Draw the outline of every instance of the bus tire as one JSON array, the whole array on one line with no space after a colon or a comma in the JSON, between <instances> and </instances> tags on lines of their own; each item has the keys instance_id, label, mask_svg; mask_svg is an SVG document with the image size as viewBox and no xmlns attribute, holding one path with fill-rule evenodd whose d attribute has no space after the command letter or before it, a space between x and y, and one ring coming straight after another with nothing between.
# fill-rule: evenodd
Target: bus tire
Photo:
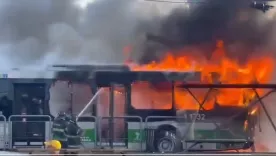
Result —
<instances>
[{"instance_id":1,"label":"bus tire","mask_svg":"<svg viewBox=\"0 0 276 156\"><path fill-rule=\"evenodd\" d=\"M155 146L156 152L165 153L173 153L180 152L182 148L182 144L180 139L178 139L176 133L172 131L162 130L154 137L156 137L155 142Z\"/></svg>"}]
</instances>

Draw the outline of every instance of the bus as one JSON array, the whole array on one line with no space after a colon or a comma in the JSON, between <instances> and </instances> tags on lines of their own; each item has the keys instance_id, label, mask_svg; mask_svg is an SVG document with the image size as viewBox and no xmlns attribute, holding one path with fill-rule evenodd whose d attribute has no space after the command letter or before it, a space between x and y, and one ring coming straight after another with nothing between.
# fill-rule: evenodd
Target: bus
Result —
<instances>
[{"instance_id":1,"label":"bus","mask_svg":"<svg viewBox=\"0 0 276 156\"><path fill-rule=\"evenodd\" d=\"M209 92L208 88L192 87L184 87L188 84L200 84L201 72L130 71L127 66L115 65L104 66L80 65L57 65L45 71L33 71L15 70L4 73L0 81L2 88L1 92L6 93L1 97L11 102L7 113L2 109L7 119L12 115L47 115L53 118L62 110L73 114L79 114L78 121L79 126L84 129L84 135L82 141L84 148L116 148L150 152L173 153L187 151L206 151L250 149L254 143L253 139L257 113L249 113L253 110L245 106L221 105L215 100L215 95L210 90L210 97L204 95ZM14 148L35 146L42 147L45 139L49 138L51 121L46 121L41 125L12 122L12 131L6 136L12 136L7 143ZM20 133L14 127L22 127Z\"/></svg>"}]
</instances>

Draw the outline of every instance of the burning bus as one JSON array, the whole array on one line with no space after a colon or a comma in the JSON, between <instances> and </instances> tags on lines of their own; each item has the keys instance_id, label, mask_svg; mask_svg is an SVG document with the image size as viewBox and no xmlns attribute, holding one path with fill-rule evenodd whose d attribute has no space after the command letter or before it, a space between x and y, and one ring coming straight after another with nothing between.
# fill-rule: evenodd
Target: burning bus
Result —
<instances>
[{"instance_id":1,"label":"burning bus","mask_svg":"<svg viewBox=\"0 0 276 156\"><path fill-rule=\"evenodd\" d=\"M92 94L97 95L96 101L93 101L92 110L89 115L94 115L98 120L93 120L86 116L79 116L79 124L84 130L83 145L87 148L93 148L96 146L116 148L126 148L134 150L139 150L155 152L180 152L184 150L200 150L204 151L211 150L247 149L253 146L254 141L253 139L257 113L254 113L256 107L248 107L247 100L254 100L244 97L244 105L221 105L216 97L218 90L227 88L222 88L218 85L211 87L204 87L197 86L202 84L200 72L131 71L125 66L115 68L108 66L104 67L96 66L91 66L85 69L81 66L72 68L68 66L69 70L55 71L45 71L41 77L28 75L24 77L20 71L10 72L6 78L1 80L12 87L14 95L13 114L20 114L20 109L27 104L22 102L23 97L29 97L29 105L34 104L25 109L28 115L51 115L49 99L49 89L56 80L70 82L74 84L84 84L90 86ZM15 148L34 146L42 146L45 139L49 133L49 122L38 127L27 123L13 123L12 127L10 144ZM15 127L21 126L22 132L19 134ZM200 96L204 94L204 98L201 102ZM27 128L17 124L26 124ZM181 106L178 100L182 102L183 106ZM236 89L241 90L238 86ZM242 88L250 88L245 86Z\"/></svg>"},{"instance_id":2,"label":"burning bus","mask_svg":"<svg viewBox=\"0 0 276 156\"><path fill-rule=\"evenodd\" d=\"M258 59L250 59L242 65L224 56L223 42L218 42L217 48L210 59L205 59L201 57L185 56L174 56L169 54L162 60L142 65L138 65L130 62L125 65L59 65L45 71L34 71L14 70L7 72L1 79L2 92L12 103L11 114L48 115L54 118L60 110L80 115L78 119L80 127L84 129L83 144L86 148L102 147L107 148L120 148L156 152L177 152L195 150L207 151L209 150L254 149L254 132L259 110L258 105L261 101L262 96L265 97L274 91L265 92L264 88L276 89L275 85L268 84L273 68L273 60L269 57L258 57ZM20 119L21 123L13 123L9 141L10 147L42 146L45 139L49 137L49 121L39 126L25 123ZM15 129L19 126L23 130L19 132ZM93 115L95 118L87 117Z\"/></svg>"}]
</instances>

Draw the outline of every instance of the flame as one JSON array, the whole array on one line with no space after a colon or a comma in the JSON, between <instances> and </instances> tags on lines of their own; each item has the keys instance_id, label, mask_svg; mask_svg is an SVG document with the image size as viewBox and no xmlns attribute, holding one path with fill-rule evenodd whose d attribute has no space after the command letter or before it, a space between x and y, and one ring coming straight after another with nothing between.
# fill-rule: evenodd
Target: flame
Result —
<instances>
[{"instance_id":1,"label":"flame","mask_svg":"<svg viewBox=\"0 0 276 156\"><path fill-rule=\"evenodd\" d=\"M258 107L255 107L250 113L250 115L255 115L257 113L258 109Z\"/></svg>"},{"instance_id":2,"label":"flame","mask_svg":"<svg viewBox=\"0 0 276 156\"><path fill-rule=\"evenodd\" d=\"M175 71L179 72L192 71L201 72L201 83L213 83L220 82L226 84L237 84L264 83L268 83L272 75L274 60L270 57L264 56L256 58L248 58L248 61L242 64L237 61L226 56L226 52L224 48L224 41L217 41L216 49L213 53L210 59L200 56L175 56L170 52L168 52L164 59L158 62L154 61L150 63L142 65L127 63L132 71ZM206 110L212 109L215 103L225 106L239 106L244 107L255 98L255 92L250 89L238 89L233 88L229 89L217 89L211 92L209 98L206 99L204 106ZM164 92L166 91L155 90L150 86L139 87L137 82L133 90L136 95L136 99L132 101L135 107L140 107L141 103L136 100L140 99L146 99L146 96L152 97L153 101L158 101L159 100L160 105L150 104L161 109L166 109L171 108L171 99L167 98L170 91ZM198 109L199 107L198 102L186 91L179 88L175 88L175 104L178 109ZM202 102L208 89L192 89L197 99ZM263 94L264 91L261 89L256 90L259 94ZM128 52L129 55L129 48L126 48ZM211 73L217 73L217 76L213 74ZM155 103L157 102L150 102Z\"/></svg>"},{"instance_id":3,"label":"flame","mask_svg":"<svg viewBox=\"0 0 276 156\"><path fill-rule=\"evenodd\" d=\"M244 125L244 131L247 131L248 129L248 120L245 120Z\"/></svg>"}]
</instances>

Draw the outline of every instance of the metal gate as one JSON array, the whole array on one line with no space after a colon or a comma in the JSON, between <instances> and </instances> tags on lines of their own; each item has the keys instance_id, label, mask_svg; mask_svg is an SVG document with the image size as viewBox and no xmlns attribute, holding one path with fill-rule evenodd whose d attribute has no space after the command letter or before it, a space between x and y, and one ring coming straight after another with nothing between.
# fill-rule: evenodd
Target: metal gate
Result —
<instances>
[{"instance_id":1,"label":"metal gate","mask_svg":"<svg viewBox=\"0 0 276 156\"><path fill-rule=\"evenodd\" d=\"M99 117L98 123L99 127L98 131L99 137L99 146L103 147L118 148L129 148L133 150L136 150L141 151L143 148L143 137L144 139L143 127L142 118L138 116L121 116L119 117Z\"/></svg>"},{"instance_id":2,"label":"metal gate","mask_svg":"<svg viewBox=\"0 0 276 156\"><path fill-rule=\"evenodd\" d=\"M9 137L10 148L14 148L21 147L19 148L30 147L42 147L44 146L44 142L50 139L51 137L51 117L47 115L13 115L8 118L9 125L9 130L10 134Z\"/></svg>"}]
</instances>

